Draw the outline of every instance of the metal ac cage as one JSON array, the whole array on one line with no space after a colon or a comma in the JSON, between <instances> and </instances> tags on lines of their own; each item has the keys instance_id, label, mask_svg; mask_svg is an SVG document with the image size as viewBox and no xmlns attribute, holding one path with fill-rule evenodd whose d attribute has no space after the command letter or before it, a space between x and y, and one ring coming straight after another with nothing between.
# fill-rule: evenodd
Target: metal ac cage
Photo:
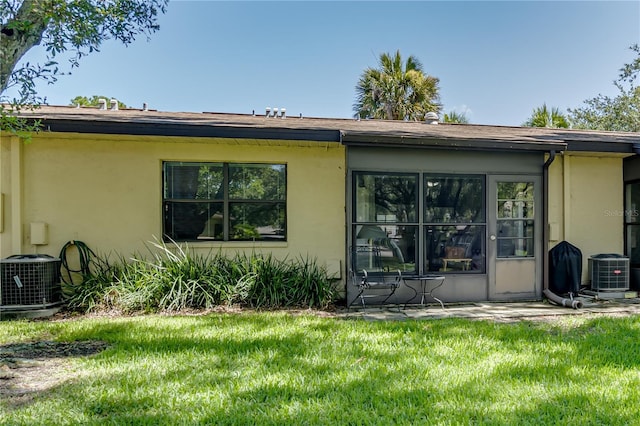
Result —
<instances>
[{"instance_id":1,"label":"metal ac cage","mask_svg":"<svg viewBox=\"0 0 640 426\"><path fill-rule=\"evenodd\" d=\"M0 260L0 306L4 309L38 309L51 307L61 303L60 259L47 255L35 254L31 255L16 255Z\"/></svg>"},{"instance_id":2,"label":"metal ac cage","mask_svg":"<svg viewBox=\"0 0 640 426\"><path fill-rule=\"evenodd\" d=\"M591 289L594 291L625 291L629 290L629 278L630 274L629 259L623 256L614 254L601 254L589 257L589 272L591 283Z\"/></svg>"}]
</instances>

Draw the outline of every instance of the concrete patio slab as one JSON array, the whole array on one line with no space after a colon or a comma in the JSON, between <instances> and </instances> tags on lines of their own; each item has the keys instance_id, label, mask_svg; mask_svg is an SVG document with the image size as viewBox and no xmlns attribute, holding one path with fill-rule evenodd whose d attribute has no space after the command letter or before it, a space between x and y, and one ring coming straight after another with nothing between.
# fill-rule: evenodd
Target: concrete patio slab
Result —
<instances>
[{"instance_id":1,"label":"concrete patio slab","mask_svg":"<svg viewBox=\"0 0 640 426\"><path fill-rule=\"evenodd\" d=\"M512 321L532 319L549 319L560 316L571 315L603 314L610 315L640 315L640 298L615 300L596 300L588 298L579 298L583 303L583 307L579 309L555 305L547 301L513 302L484 302L464 304L447 304L443 310L438 304L423 306L409 306L405 309L401 306L374 306L363 309L361 307L338 310L337 315L343 318L353 319L358 318L371 321L380 320L396 321L453 318L465 318L478 320L487 319L498 321Z\"/></svg>"}]
</instances>

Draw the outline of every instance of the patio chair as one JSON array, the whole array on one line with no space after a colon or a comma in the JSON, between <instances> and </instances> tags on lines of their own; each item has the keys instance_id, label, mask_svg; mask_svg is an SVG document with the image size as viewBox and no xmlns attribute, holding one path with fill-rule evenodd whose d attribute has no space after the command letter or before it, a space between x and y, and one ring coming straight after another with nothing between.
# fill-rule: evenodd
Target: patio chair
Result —
<instances>
[{"instance_id":1,"label":"patio chair","mask_svg":"<svg viewBox=\"0 0 640 426\"><path fill-rule=\"evenodd\" d=\"M366 309L366 299L379 298L383 298L379 304L385 304L394 294L403 281L401 271L397 270L397 275L390 276L380 272L369 273L363 269L362 279L358 280L357 274L351 270L352 278L352 282L356 285L359 290L358 294L353 300L349 306L356 300L359 299L363 309Z\"/></svg>"}]
</instances>

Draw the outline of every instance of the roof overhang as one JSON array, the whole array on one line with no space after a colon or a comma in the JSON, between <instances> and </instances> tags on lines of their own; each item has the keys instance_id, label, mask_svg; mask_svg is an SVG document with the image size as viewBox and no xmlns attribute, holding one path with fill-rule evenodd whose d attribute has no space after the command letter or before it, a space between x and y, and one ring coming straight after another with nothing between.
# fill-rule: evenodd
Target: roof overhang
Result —
<instances>
[{"instance_id":1,"label":"roof overhang","mask_svg":"<svg viewBox=\"0 0 640 426\"><path fill-rule=\"evenodd\" d=\"M147 136L198 137L246 139L293 140L332 142L339 142L339 130L297 129L270 127L266 128L254 127L196 124L185 125L179 122L168 122L114 121L46 118L41 121L46 131L97 134Z\"/></svg>"},{"instance_id":2,"label":"roof overhang","mask_svg":"<svg viewBox=\"0 0 640 426\"><path fill-rule=\"evenodd\" d=\"M511 140L479 139L480 138L469 139L421 137L399 136L390 136L386 135L355 132L346 132L342 131L342 142L348 146L404 147L458 150L506 151L523 151L536 152L563 151L567 149L567 143L559 141L533 141Z\"/></svg>"},{"instance_id":3,"label":"roof overhang","mask_svg":"<svg viewBox=\"0 0 640 426\"><path fill-rule=\"evenodd\" d=\"M497 126L444 124L436 125L417 122L312 118L279 118L242 114L165 112L150 110L125 109L114 111L90 108L56 107L44 106L31 112L20 112L26 119L41 120L45 129L53 132L143 136L297 141L341 143L347 146L462 150L493 151L602 153L626 156L640 152L640 133L636 133Z\"/></svg>"}]
</instances>

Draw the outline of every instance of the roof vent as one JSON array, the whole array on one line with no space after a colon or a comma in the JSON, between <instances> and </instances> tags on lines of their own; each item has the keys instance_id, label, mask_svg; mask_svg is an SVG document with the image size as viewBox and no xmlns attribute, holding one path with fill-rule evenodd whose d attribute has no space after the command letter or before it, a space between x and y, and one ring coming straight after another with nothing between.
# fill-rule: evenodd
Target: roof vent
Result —
<instances>
[{"instance_id":1,"label":"roof vent","mask_svg":"<svg viewBox=\"0 0 640 426\"><path fill-rule=\"evenodd\" d=\"M426 124L438 124L439 122L439 118L437 113L433 112L427 112L425 116L425 120Z\"/></svg>"},{"instance_id":2,"label":"roof vent","mask_svg":"<svg viewBox=\"0 0 640 426\"><path fill-rule=\"evenodd\" d=\"M107 108L107 103L106 99L102 99L102 98L98 100L99 109L102 110L106 110Z\"/></svg>"},{"instance_id":3,"label":"roof vent","mask_svg":"<svg viewBox=\"0 0 640 426\"><path fill-rule=\"evenodd\" d=\"M266 107L265 112L265 116L268 118L270 115L271 111L271 107Z\"/></svg>"},{"instance_id":4,"label":"roof vent","mask_svg":"<svg viewBox=\"0 0 640 426\"><path fill-rule=\"evenodd\" d=\"M281 108L280 111L280 117L284 119L286 116L286 108Z\"/></svg>"},{"instance_id":5,"label":"roof vent","mask_svg":"<svg viewBox=\"0 0 640 426\"><path fill-rule=\"evenodd\" d=\"M110 110L115 111L119 110L118 109L118 101L116 99L112 98L110 101Z\"/></svg>"}]
</instances>

